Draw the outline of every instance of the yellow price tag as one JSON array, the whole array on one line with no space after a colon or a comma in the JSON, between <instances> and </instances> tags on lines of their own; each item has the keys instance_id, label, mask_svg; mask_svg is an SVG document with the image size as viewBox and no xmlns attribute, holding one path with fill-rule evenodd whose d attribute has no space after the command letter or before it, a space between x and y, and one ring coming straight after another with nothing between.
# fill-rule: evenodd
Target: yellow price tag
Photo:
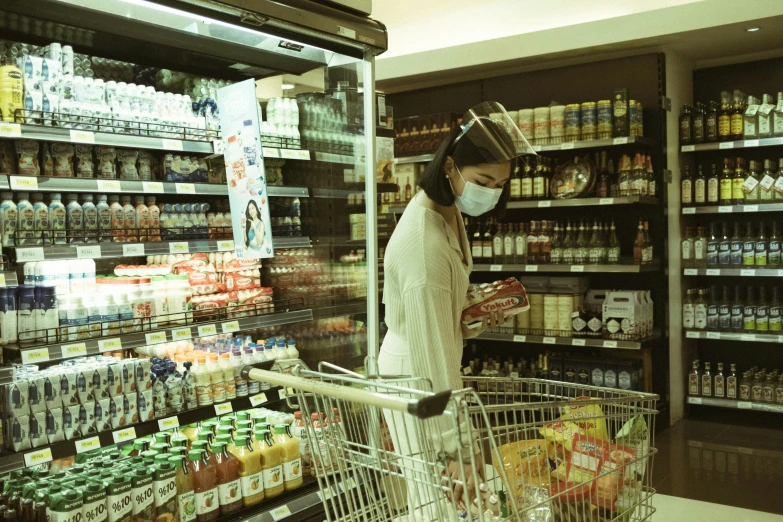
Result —
<instances>
[{"instance_id":1,"label":"yellow price tag","mask_svg":"<svg viewBox=\"0 0 783 522\"><path fill-rule=\"evenodd\" d=\"M208 325L203 325L198 327L198 332L200 337L204 337L217 335L217 329L215 324L210 324Z\"/></svg>"},{"instance_id":2,"label":"yellow price tag","mask_svg":"<svg viewBox=\"0 0 783 522\"><path fill-rule=\"evenodd\" d=\"M71 129L70 134L71 142L76 143L95 144L95 138L94 133L90 131L79 130L75 130Z\"/></svg>"},{"instance_id":3,"label":"yellow price tag","mask_svg":"<svg viewBox=\"0 0 783 522\"><path fill-rule=\"evenodd\" d=\"M38 190L38 179L35 177L9 176L9 183L12 190L20 190L24 191L29 190Z\"/></svg>"},{"instance_id":4,"label":"yellow price tag","mask_svg":"<svg viewBox=\"0 0 783 522\"><path fill-rule=\"evenodd\" d=\"M286 518L292 515L290 510L287 505L283 505L269 512L275 522Z\"/></svg>"},{"instance_id":5,"label":"yellow price tag","mask_svg":"<svg viewBox=\"0 0 783 522\"><path fill-rule=\"evenodd\" d=\"M104 351L121 350L122 348L122 339L118 338L99 340L98 343L100 351Z\"/></svg>"},{"instance_id":6,"label":"yellow price tag","mask_svg":"<svg viewBox=\"0 0 783 522\"><path fill-rule=\"evenodd\" d=\"M61 349L63 358L69 358L83 356L87 356L87 349L86 344L82 342L83 343L77 343L66 345L62 345Z\"/></svg>"},{"instance_id":7,"label":"yellow price tag","mask_svg":"<svg viewBox=\"0 0 783 522\"><path fill-rule=\"evenodd\" d=\"M87 439L79 440L75 441L76 453L78 454L90 451L101 447L99 437L95 436Z\"/></svg>"},{"instance_id":8,"label":"yellow price tag","mask_svg":"<svg viewBox=\"0 0 783 522\"><path fill-rule=\"evenodd\" d=\"M226 322L222 324L222 329L224 333L231 333L236 332L240 330L240 326L238 320L233 320L235 321Z\"/></svg>"},{"instance_id":9,"label":"yellow price tag","mask_svg":"<svg viewBox=\"0 0 783 522\"><path fill-rule=\"evenodd\" d=\"M121 192L121 182L117 180L108 180L98 179L97 184L98 190L102 192Z\"/></svg>"},{"instance_id":10,"label":"yellow price tag","mask_svg":"<svg viewBox=\"0 0 783 522\"><path fill-rule=\"evenodd\" d=\"M233 240L222 240L217 242L217 250L220 251L232 251L235 249L235 245Z\"/></svg>"},{"instance_id":11,"label":"yellow price tag","mask_svg":"<svg viewBox=\"0 0 783 522\"><path fill-rule=\"evenodd\" d=\"M156 332L146 334L146 340L148 345L155 344L159 344L167 341L166 331Z\"/></svg>"},{"instance_id":12,"label":"yellow price tag","mask_svg":"<svg viewBox=\"0 0 783 522\"><path fill-rule=\"evenodd\" d=\"M28 350L23 350L21 354L23 364L32 364L44 362L49 361L49 353L48 348L38 348L40 349Z\"/></svg>"},{"instance_id":13,"label":"yellow price tag","mask_svg":"<svg viewBox=\"0 0 783 522\"><path fill-rule=\"evenodd\" d=\"M189 327L187 328L182 328L171 330L173 340L186 340L192 338L192 331Z\"/></svg>"},{"instance_id":14,"label":"yellow price tag","mask_svg":"<svg viewBox=\"0 0 783 522\"><path fill-rule=\"evenodd\" d=\"M280 158L280 154L279 149L273 148L263 147L262 149L264 158Z\"/></svg>"},{"instance_id":15,"label":"yellow price tag","mask_svg":"<svg viewBox=\"0 0 783 522\"><path fill-rule=\"evenodd\" d=\"M183 151L183 144L181 140L174 139L170 139L162 138L162 147L167 150L179 151Z\"/></svg>"},{"instance_id":16,"label":"yellow price tag","mask_svg":"<svg viewBox=\"0 0 783 522\"><path fill-rule=\"evenodd\" d=\"M214 405L214 410L215 408L216 415L222 415L233 412L233 410L231 402L225 402L223 403Z\"/></svg>"},{"instance_id":17,"label":"yellow price tag","mask_svg":"<svg viewBox=\"0 0 783 522\"><path fill-rule=\"evenodd\" d=\"M21 125L17 123L4 122L0 122L0 137L7 138L19 138L22 136L21 129Z\"/></svg>"},{"instance_id":18,"label":"yellow price tag","mask_svg":"<svg viewBox=\"0 0 783 522\"><path fill-rule=\"evenodd\" d=\"M132 440L136 438L136 433L134 427L131 427L113 432L112 434L115 444Z\"/></svg>"},{"instance_id":19,"label":"yellow price tag","mask_svg":"<svg viewBox=\"0 0 783 522\"><path fill-rule=\"evenodd\" d=\"M148 193L164 193L164 188L163 183L159 182L149 182L145 181L142 182L143 188L143 192Z\"/></svg>"},{"instance_id":20,"label":"yellow price tag","mask_svg":"<svg viewBox=\"0 0 783 522\"><path fill-rule=\"evenodd\" d=\"M51 450L52 449L47 447L36 451L24 454L24 458L25 466L29 467L46 463L53 461Z\"/></svg>"},{"instance_id":21,"label":"yellow price tag","mask_svg":"<svg viewBox=\"0 0 783 522\"><path fill-rule=\"evenodd\" d=\"M179 427L179 421L177 416L173 416L168 418L158 420L159 428L162 431Z\"/></svg>"},{"instance_id":22,"label":"yellow price tag","mask_svg":"<svg viewBox=\"0 0 783 522\"><path fill-rule=\"evenodd\" d=\"M141 243L136 244L127 244L123 245L123 256L145 256L145 245Z\"/></svg>"},{"instance_id":23,"label":"yellow price tag","mask_svg":"<svg viewBox=\"0 0 783 522\"><path fill-rule=\"evenodd\" d=\"M178 254L189 253L189 246L188 242L173 242L169 244L169 250L171 254Z\"/></svg>"},{"instance_id":24,"label":"yellow price tag","mask_svg":"<svg viewBox=\"0 0 783 522\"><path fill-rule=\"evenodd\" d=\"M4 273L0 273L0 287L4 287L6 286L6 282L5 275Z\"/></svg>"},{"instance_id":25,"label":"yellow price tag","mask_svg":"<svg viewBox=\"0 0 783 522\"><path fill-rule=\"evenodd\" d=\"M195 184L190 183L176 183L176 192L179 194L196 194Z\"/></svg>"},{"instance_id":26,"label":"yellow price tag","mask_svg":"<svg viewBox=\"0 0 783 522\"><path fill-rule=\"evenodd\" d=\"M266 403L268 399L267 398L265 393L262 393L249 397L250 402L253 407Z\"/></svg>"}]
</instances>

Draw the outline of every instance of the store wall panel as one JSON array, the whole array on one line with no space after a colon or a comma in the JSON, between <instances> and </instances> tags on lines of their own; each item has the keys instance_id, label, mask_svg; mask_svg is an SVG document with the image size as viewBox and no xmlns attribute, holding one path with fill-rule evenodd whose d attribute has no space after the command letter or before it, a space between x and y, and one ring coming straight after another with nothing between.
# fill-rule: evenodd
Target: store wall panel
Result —
<instances>
[{"instance_id":1,"label":"store wall panel","mask_svg":"<svg viewBox=\"0 0 783 522\"><path fill-rule=\"evenodd\" d=\"M481 81L471 81L436 87L387 95L386 103L394 108L394 117L397 118L451 111L461 113L482 100L481 87Z\"/></svg>"},{"instance_id":2,"label":"store wall panel","mask_svg":"<svg viewBox=\"0 0 783 522\"><path fill-rule=\"evenodd\" d=\"M740 89L744 92L760 96L765 93L774 95L783 89L783 57L696 70L693 73L694 94L692 100L701 102L714 101L720 101L720 91L727 90Z\"/></svg>"}]
</instances>

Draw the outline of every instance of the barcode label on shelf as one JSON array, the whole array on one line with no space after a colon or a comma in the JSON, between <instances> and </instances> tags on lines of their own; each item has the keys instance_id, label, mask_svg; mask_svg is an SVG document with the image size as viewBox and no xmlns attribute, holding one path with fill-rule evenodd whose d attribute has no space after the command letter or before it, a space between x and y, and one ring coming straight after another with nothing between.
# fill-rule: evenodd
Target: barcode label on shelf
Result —
<instances>
[{"instance_id":1,"label":"barcode label on shelf","mask_svg":"<svg viewBox=\"0 0 783 522\"><path fill-rule=\"evenodd\" d=\"M129 244L123 245L123 256L145 256L145 245L140 243L137 244Z\"/></svg>"},{"instance_id":2,"label":"barcode label on shelf","mask_svg":"<svg viewBox=\"0 0 783 522\"><path fill-rule=\"evenodd\" d=\"M538 203L538 207L541 208L546 208L551 207L551 200L548 200L544 201L539 201Z\"/></svg>"},{"instance_id":3,"label":"barcode label on shelf","mask_svg":"<svg viewBox=\"0 0 783 522\"><path fill-rule=\"evenodd\" d=\"M524 335L514 335L513 338L513 342L526 342L526 336Z\"/></svg>"},{"instance_id":4,"label":"barcode label on shelf","mask_svg":"<svg viewBox=\"0 0 783 522\"><path fill-rule=\"evenodd\" d=\"M122 348L122 342L121 338L113 338L111 339L103 339L98 341L100 351L104 351L121 350Z\"/></svg>"},{"instance_id":5,"label":"barcode label on shelf","mask_svg":"<svg viewBox=\"0 0 783 522\"><path fill-rule=\"evenodd\" d=\"M759 210L759 206L757 205L746 205L743 207L743 211L746 212L758 212Z\"/></svg>"},{"instance_id":6,"label":"barcode label on shelf","mask_svg":"<svg viewBox=\"0 0 783 522\"><path fill-rule=\"evenodd\" d=\"M538 270L538 265L525 265L525 271L528 272L537 272Z\"/></svg>"},{"instance_id":7,"label":"barcode label on shelf","mask_svg":"<svg viewBox=\"0 0 783 522\"><path fill-rule=\"evenodd\" d=\"M603 341L603 347L606 348L617 348L617 341Z\"/></svg>"},{"instance_id":8,"label":"barcode label on shelf","mask_svg":"<svg viewBox=\"0 0 783 522\"><path fill-rule=\"evenodd\" d=\"M103 192L121 192L121 182L117 180L110 180L99 179L97 182L98 191Z\"/></svg>"},{"instance_id":9,"label":"barcode label on shelf","mask_svg":"<svg viewBox=\"0 0 783 522\"><path fill-rule=\"evenodd\" d=\"M189 242L173 242L169 244L169 250L171 254L189 253Z\"/></svg>"},{"instance_id":10,"label":"barcode label on shelf","mask_svg":"<svg viewBox=\"0 0 783 522\"><path fill-rule=\"evenodd\" d=\"M689 397L688 399L688 403L690 404L701 405L702 403L702 399L698 397Z\"/></svg>"},{"instance_id":11,"label":"barcode label on shelf","mask_svg":"<svg viewBox=\"0 0 783 522\"><path fill-rule=\"evenodd\" d=\"M5 274L1 273L0 274L0 287L6 287L6 281Z\"/></svg>"},{"instance_id":12,"label":"barcode label on shelf","mask_svg":"<svg viewBox=\"0 0 783 522\"><path fill-rule=\"evenodd\" d=\"M32 364L44 362L49 361L49 357L50 359L48 348L37 348L39 349L27 350L22 350L21 357L23 364Z\"/></svg>"},{"instance_id":13,"label":"barcode label on shelf","mask_svg":"<svg viewBox=\"0 0 783 522\"><path fill-rule=\"evenodd\" d=\"M720 213L731 213L732 211L732 206L719 206L718 211Z\"/></svg>"},{"instance_id":14,"label":"barcode label on shelf","mask_svg":"<svg viewBox=\"0 0 783 522\"><path fill-rule=\"evenodd\" d=\"M351 477L344 481L339 484L339 488L344 492L348 490L348 489L352 489L356 487L356 483L354 478Z\"/></svg>"},{"instance_id":15,"label":"barcode label on shelf","mask_svg":"<svg viewBox=\"0 0 783 522\"><path fill-rule=\"evenodd\" d=\"M691 152L695 151L695 146L693 145L686 145L681 147L681 152Z\"/></svg>"},{"instance_id":16,"label":"barcode label on shelf","mask_svg":"<svg viewBox=\"0 0 783 522\"><path fill-rule=\"evenodd\" d=\"M554 337L544 337L542 342L544 343L542 344L555 344L556 342L556 338Z\"/></svg>"},{"instance_id":17,"label":"barcode label on shelf","mask_svg":"<svg viewBox=\"0 0 783 522\"><path fill-rule=\"evenodd\" d=\"M99 436L95 436L90 438L76 441L75 444L76 453L79 454L97 449L101 447Z\"/></svg>"},{"instance_id":18,"label":"barcode label on shelf","mask_svg":"<svg viewBox=\"0 0 783 522\"><path fill-rule=\"evenodd\" d=\"M265 393L261 393L256 395L249 397L250 402L252 407L255 407L261 404L265 404L268 400Z\"/></svg>"},{"instance_id":19,"label":"barcode label on shelf","mask_svg":"<svg viewBox=\"0 0 783 522\"><path fill-rule=\"evenodd\" d=\"M215 324L210 324L208 325L202 325L198 327L198 333L200 337L212 336L217 334L217 329Z\"/></svg>"},{"instance_id":20,"label":"barcode label on shelf","mask_svg":"<svg viewBox=\"0 0 783 522\"><path fill-rule=\"evenodd\" d=\"M71 142L76 143L95 144L95 138L94 133L90 131L79 130L75 130L71 129L70 132L70 136Z\"/></svg>"},{"instance_id":21,"label":"barcode label on shelf","mask_svg":"<svg viewBox=\"0 0 783 522\"><path fill-rule=\"evenodd\" d=\"M560 147L560 150L569 150L574 149L575 145L574 142L564 142L566 143L562 143Z\"/></svg>"},{"instance_id":22,"label":"barcode label on shelf","mask_svg":"<svg viewBox=\"0 0 783 522\"><path fill-rule=\"evenodd\" d=\"M173 340L186 340L192 338L192 331L190 327L182 328L171 330Z\"/></svg>"},{"instance_id":23,"label":"barcode label on shelf","mask_svg":"<svg viewBox=\"0 0 783 522\"><path fill-rule=\"evenodd\" d=\"M686 338L692 338L697 339L700 337L698 332L688 331L686 333Z\"/></svg>"},{"instance_id":24,"label":"barcode label on shelf","mask_svg":"<svg viewBox=\"0 0 783 522\"><path fill-rule=\"evenodd\" d=\"M757 339L756 338L755 334L743 334L740 336L740 340L745 341L754 341Z\"/></svg>"},{"instance_id":25,"label":"barcode label on shelf","mask_svg":"<svg viewBox=\"0 0 783 522\"><path fill-rule=\"evenodd\" d=\"M513 372L509 372L509 377L512 378L519 378L519 373L517 372L511 371Z\"/></svg>"},{"instance_id":26,"label":"barcode label on shelf","mask_svg":"<svg viewBox=\"0 0 783 522\"><path fill-rule=\"evenodd\" d=\"M38 179L35 177L11 176L9 178L9 183L12 190L22 190L20 191L38 190Z\"/></svg>"},{"instance_id":27,"label":"barcode label on shelf","mask_svg":"<svg viewBox=\"0 0 783 522\"><path fill-rule=\"evenodd\" d=\"M155 193L164 193L164 188L163 183L159 182L150 182L144 181L142 183L144 192Z\"/></svg>"},{"instance_id":28,"label":"barcode label on shelf","mask_svg":"<svg viewBox=\"0 0 783 522\"><path fill-rule=\"evenodd\" d=\"M720 150L727 149L733 149L734 147L734 143L732 142L723 142L719 144L719 148Z\"/></svg>"},{"instance_id":29,"label":"barcode label on shelf","mask_svg":"<svg viewBox=\"0 0 783 522\"><path fill-rule=\"evenodd\" d=\"M572 346L585 346L586 344L585 340L583 339L572 339Z\"/></svg>"},{"instance_id":30,"label":"barcode label on shelf","mask_svg":"<svg viewBox=\"0 0 783 522\"><path fill-rule=\"evenodd\" d=\"M87 356L87 349L86 344L82 342L83 343L77 343L65 345L62 345L61 349L62 353L62 358L70 358L83 356Z\"/></svg>"},{"instance_id":31,"label":"barcode label on shelf","mask_svg":"<svg viewBox=\"0 0 783 522\"><path fill-rule=\"evenodd\" d=\"M711 339L715 340L717 339L721 339L721 334L718 332L707 332L706 335L707 339Z\"/></svg>"},{"instance_id":32,"label":"barcode label on shelf","mask_svg":"<svg viewBox=\"0 0 783 522\"><path fill-rule=\"evenodd\" d=\"M682 214L686 215L690 214L694 214L697 212L696 211L695 207L684 207L682 210Z\"/></svg>"},{"instance_id":33,"label":"barcode label on shelf","mask_svg":"<svg viewBox=\"0 0 783 522\"><path fill-rule=\"evenodd\" d=\"M760 142L759 143L759 139L753 139L749 140L745 140L744 143L744 147L758 147Z\"/></svg>"},{"instance_id":34,"label":"barcode label on shelf","mask_svg":"<svg viewBox=\"0 0 783 522\"><path fill-rule=\"evenodd\" d=\"M233 412L233 410L231 402L225 402L223 403L214 405L214 410L215 408L216 415L222 415Z\"/></svg>"},{"instance_id":35,"label":"barcode label on shelf","mask_svg":"<svg viewBox=\"0 0 783 522\"><path fill-rule=\"evenodd\" d=\"M502 265L491 265L490 268L490 272L500 272L502 269Z\"/></svg>"},{"instance_id":36,"label":"barcode label on shelf","mask_svg":"<svg viewBox=\"0 0 783 522\"><path fill-rule=\"evenodd\" d=\"M697 269L689 268L688 269L684 269L684 275L689 276L693 276L697 275Z\"/></svg>"},{"instance_id":37,"label":"barcode label on shelf","mask_svg":"<svg viewBox=\"0 0 783 522\"><path fill-rule=\"evenodd\" d=\"M17 261L21 262L36 261L40 261L44 260L44 251L42 247L34 247L30 248L20 248L16 249Z\"/></svg>"},{"instance_id":38,"label":"barcode label on shelf","mask_svg":"<svg viewBox=\"0 0 783 522\"><path fill-rule=\"evenodd\" d=\"M599 199L599 205L612 205L614 202L614 198L603 198Z\"/></svg>"},{"instance_id":39,"label":"barcode label on shelf","mask_svg":"<svg viewBox=\"0 0 783 522\"><path fill-rule=\"evenodd\" d=\"M223 323L222 326L223 333L231 333L236 332L240 330L240 326L238 320L233 320L235 321L231 321Z\"/></svg>"},{"instance_id":40,"label":"barcode label on shelf","mask_svg":"<svg viewBox=\"0 0 783 522\"><path fill-rule=\"evenodd\" d=\"M114 442L118 444L119 443L135 439L136 435L135 429L134 427L131 427L113 432L112 434Z\"/></svg>"},{"instance_id":41,"label":"barcode label on shelf","mask_svg":"<svg viewBox=\"0 0 783 522\"><path fill-rule=\"evenodd\" d=\"M171 417L158 420L159 429L162 431L179 427L179 421L177 416L173 416Z\"/></svg>"},{"instance_id":42,"label":"barcode label on shelf","mask_svg":"<svg viewBox=\"0 0 783 522\"><path fill-rule=\"evenodd\" d=\"M217 242L217 247L218 251L231 251L235 249L235 245L233 240L221 240Z\"/></svg>"},{"instance_id":43,"label":"barcode label on shelf","mask_svg":"<svg viewBox=\"0 0 783 522\"><path fill-rule=\"evenodd\" d=\"M101 249L100 245L92 245L88 246L76 246L77 256L78 259L95 259L101 257Z\"/></svg>"},{"instance_id":44,"label":"barcode label on shelf","mask_svg":"<svg viewBox=\"0 0 783 522\"><path fill-rule=\"evenodd\" d=\"M176 183L176 190L177 194L196 194L195 184L190 183Z\"/></svg>"},{"instance_id":45,"label":"barcode label on shelf","mask_svg":"<svg viewBox=\"0 0 783 522\"><path fill-rule=\"evenodd\" d=\"M262 149L264 158L279 158L280 154L278 149L274 148L263 147Z\"/></svg>"},{"instance_id":46,"label":"barcode label on shelf","mask_svg":"<svg viewBox=\"0 0 783 522\"><path fill-rule=\"evenodd\" d=\"M718 276L721 274L721 270L719 269L707 269L706 271L706 275L709 276Z\"/></svg>"},{"instance_id":47,"label":"barcode label on shelf","mask_svg":"<svg viewBox=\"0 0 783 522\"><path fill-rule=\"evenodd\" d=\"M752 402L740 401L738 401L737 406L740 409L752 409Z\"/></svg>"},{"instance_id":48,"label":"barcode label on shelf","mask_svg":"<svg viewBox=\"0 0 783 522\"><path fill-rule=\"evenodd\" d=\"M742 276L751 276L751 277L756 275L756 273L754 269L741 269L740 274Z\"/></svg>"},{"instance_id":49,"label":"barcode label on shelf","mask_svg":"<svg viewBox=\"0 0 783 522\"><path fill-rule=\"evenodd\" d=\"M145 334L147 344L149 345L154 344L158 344L162 343L167 342L167 337L165 331L149 333Z\"/></svg>"},{"instance_id":50,"label":"barcode label on shelf","mask_svg":"<svg viewBox=\"0 0 783 522\"><path fill-rule=\"evenodd\" d=\"M613 145L618 145L627 144L628 142L628 137L617 137L613 139Z\"/></svg>"},{"instance_id":51,"label":"barcode label on shelf","mask_svg":"<svg viewBox=\"0 0 783 522\"><path fill-rule=\"evenodd\" d=\"M269 512L274 522L278 522L278 521L286 518L291 516L292 514L290 510L287 505L283 505Z\"/></svg>"},{"instance_id":52,"label":"barcode label on shelf","mask_svg":"<svg viewBox=\"0 0 783 522\"><path fill-rule=\"evenodd\" d=\"M170 139L162 138L162 145L163 149L175 151L183 151L183 144L181 140L175 139Z\"/></svg>"},{"instance_id":53,"label":"barcode label on shelf","mask_svg":"<svg viewBox=\"0 0 783 522\"><path fill-rule=\"evenodd\" d=\"M584 265L573 265L570 267L570 271L573 272L584 272Z\"/></svg>"},{"instance_id":54,"label":"barcode label on shelf","mask_svg":"<svg viewBox=\"0 0 783 522\"><path fill-rule=\"evenodd\" d=\"M4 122L0 122L0 137L7 138L19 138L22 136L21 129L21 125L17 123Z\"/></svg>"},{"instance_id":55,"label":"barcode label on shelf","mask_svg":"<svg viewBox=\"0 0 783 522\"><path fill-rule=\"evenodd\" d=\"M50 462L53 460L52 455L51 448L47 447L36 451L24 454L24 461L26 467L30 467Z\"/></svg>"},{"instance_id":56,"label":"barcode label on shelf","mask_svg":"<svg viewBox=\"0 0 783 522\"><path fill-rule=\"evenodd\" d=\"M280 150L281 158L285 159L308 160L310 159L309 151L305 150L282 149Z\"/></svg>"}]
</instances>

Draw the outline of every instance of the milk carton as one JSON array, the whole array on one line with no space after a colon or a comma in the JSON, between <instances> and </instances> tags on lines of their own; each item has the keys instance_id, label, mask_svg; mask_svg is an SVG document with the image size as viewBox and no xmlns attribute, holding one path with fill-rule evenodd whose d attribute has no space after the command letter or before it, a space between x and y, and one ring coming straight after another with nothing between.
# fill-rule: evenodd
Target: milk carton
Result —
<instances>
[{"instance_id":1,"label":"milk carton","mask_svg":"<svg viewBox=\"0 0 783 522\"><path fill-rule=\"evenodd\" d=\"M48 441L45 430L46 426L46 411L42 411L30 415L30 426L29 431L30 447L35 448L47 445Z\"/></svg>"},{"instance_id":2,"label":"milk carton","mask_svg":"<svg viewBox=\"0 0 783 522\"><path fill-rule=\"evenodd\" d=\"M46 412L46 434L49 445L51 444L65 440L65 436L63 428L63 409L61 407L51 409Z\"/></svg>"}]
</instances>

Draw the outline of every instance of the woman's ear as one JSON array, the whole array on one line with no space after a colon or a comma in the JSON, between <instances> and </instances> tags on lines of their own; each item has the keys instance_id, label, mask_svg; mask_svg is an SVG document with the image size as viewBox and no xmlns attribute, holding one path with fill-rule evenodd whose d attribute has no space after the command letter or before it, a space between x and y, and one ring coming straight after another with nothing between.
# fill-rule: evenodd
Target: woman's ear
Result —
<instances>
[{"instance_id":1,"label":"woman's ear","mask_svg":"<svg viewBox=\"0 0 783 522\"><path fill-rule=\"evenodd\" d=\"M447 156L443 163L444 174L446 178L451 178L456 175L456 169L454 160L451 156Z\"/></svg>"}]
</instances>

